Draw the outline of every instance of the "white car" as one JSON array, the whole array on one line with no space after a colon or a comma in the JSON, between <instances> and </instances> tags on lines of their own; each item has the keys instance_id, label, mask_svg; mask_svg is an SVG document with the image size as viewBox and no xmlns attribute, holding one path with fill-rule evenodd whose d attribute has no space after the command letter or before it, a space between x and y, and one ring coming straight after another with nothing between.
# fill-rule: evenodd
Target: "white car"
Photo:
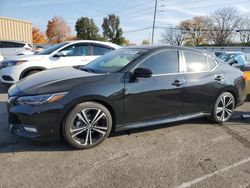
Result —
<instances>
[{"instance_id":1,"label":"white car","mask_svg":"<svg viewBox=\"0 0 250 188\"><path fill-rule=\"evenodd\" d=\"M0 41L0 54L5 58L10 58L14 56L21 55L29 55L34 53L31 45L27 43L14 41Z\"/></svg>"},{"instance_id":2,"label":"white car","mask_svg":"<svg viewBox=\"0 0 250 188\"><path fill-rule=\"evenodd\" d=\"M69 66L84 65L104 54L121 47L117 45L109 42L104 42L88 40L79 40L75 41L71 41L65 42L52 46L49 48L33 55L18 56L14 59L10 60L5 60L1 63L0 68L0 76L1 82L11 84L18 82L21 79L25 77L40 71L52 68Z\"/></svg>"}]
</instances>

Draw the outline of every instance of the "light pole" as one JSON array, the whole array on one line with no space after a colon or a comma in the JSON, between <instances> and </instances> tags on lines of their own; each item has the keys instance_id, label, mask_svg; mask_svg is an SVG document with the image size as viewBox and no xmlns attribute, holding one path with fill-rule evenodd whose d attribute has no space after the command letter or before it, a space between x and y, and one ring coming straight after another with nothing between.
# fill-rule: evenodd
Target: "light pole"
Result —
<instances>
[{"instance_id":1,"label":"light pole","mask_svg":"<svg viewBox=\"0 0 250 188\"><path fill-rule=\"evenodd\" d=\"M153 46L154 42L154 37L155 23L156 16L157 6L157 0L155 0L155 4L154 15L153 21L152 34L151 43Z\"/></svg>"}]
</instances>

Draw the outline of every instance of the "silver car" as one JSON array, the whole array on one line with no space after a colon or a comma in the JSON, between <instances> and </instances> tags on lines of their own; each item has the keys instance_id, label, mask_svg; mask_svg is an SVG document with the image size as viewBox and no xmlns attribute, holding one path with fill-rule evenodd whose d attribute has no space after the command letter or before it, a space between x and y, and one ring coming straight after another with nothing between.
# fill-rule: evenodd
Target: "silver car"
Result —
<instances>
[{"instance_id":1,"label":"silver car","mask_svg":"<svg viewBox=\"0 0 250 188\"><path fill-rule=\"evenodd\" d=\"M26 55L33 54L32 47L33 46L27 43L14 41L0 41L0 53L4 58L9 57L20 55Z\"/></svg>"}]
</instances>

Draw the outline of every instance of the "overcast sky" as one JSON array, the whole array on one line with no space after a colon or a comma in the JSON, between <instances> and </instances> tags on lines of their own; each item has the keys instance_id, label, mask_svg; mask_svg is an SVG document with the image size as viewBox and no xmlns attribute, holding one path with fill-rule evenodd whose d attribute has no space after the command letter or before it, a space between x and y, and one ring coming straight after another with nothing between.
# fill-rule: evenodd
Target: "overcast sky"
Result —
<instances>
[{"instance_id":1,"label":"overcast sky","mask_svg":"<svg viewBox=\"0 0 250 188\"><path fill-rule=\"evenodd\" d=\"M155 0L34 0L0 0L0 16L28 20L32 22L34 26L39 27L42 31L46 30L47 21L54 16L62 16L68 23L72 30L72 34L75 34L74 27L76 21L80 16L93 18L98 27L101 28L103 17L113 13L120 16L121 24L125 37L133 43L140 44L143 39L149 39L152 32L152 25ZM171 25L177 25L180 20L186 19L201 15L208 15L218 8L229 7L237 7L241 13L250 15L250 0L180 0L158 0L156 23L156 27L167 27ZM160 39L161 34L163 29L155 29L155 38L156 44Z\"/></svg>"}]
</instances>

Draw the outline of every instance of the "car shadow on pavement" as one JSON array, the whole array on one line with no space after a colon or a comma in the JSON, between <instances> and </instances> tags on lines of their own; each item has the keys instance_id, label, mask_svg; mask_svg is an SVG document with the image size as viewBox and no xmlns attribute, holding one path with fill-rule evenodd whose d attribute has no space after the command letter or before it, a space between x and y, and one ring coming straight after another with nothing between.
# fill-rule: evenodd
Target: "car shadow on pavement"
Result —
<instances>
[{"instance_id":1,"label":"car shadow on pavement","mask_svg":"<svg viewBox=\"0 0 250 188\"><path fill-rule=\"evenodd\" d=\"M250 127L250 110L249 112L243 111L245 112L241 111L234 111L234 113L233 115L230 119L229 121L231 125L233 123L248 124Z\"/></svg>"},{"instance_id":2,"label":"car shadow on pavement","mask_svg":"<svg viewBox=\"0 0 250 188\"><path fill-rule=\"evenodd\" d=\"M0 131L4 134L8 135L5 140L0 139L0 153L5 153L28 152L42 152L46 151L50 152L63 151L74 151L75 149L69 146L66 142L62 140L57 142L51 142L47 143L34 141L29 139L23 138L18 137L14 135L10 135L7 127L4 127L0 126ZM204 125L219 126L218 124L214 124L205 118L198 118L200 119L196 119L179 122L173 123L164 124L152 126L141 128L134 129L118 132L111 133L111 134L108 139L112 139L112 138L125 135L129 135L138 133L150 131L159 129L168 128L176 126L181 126L187 124L196 124L200 126ZM234 116L229 122L231 125L235 123L235 124L239 125L240 124L248 124L250 127L250 118L248 119L241 119L241 115L244 114L250 114L246 112L241 112L237 111Z\"/></svg>"},{"instance_id":3,"label":"car shadow on pavement","mask_svg":"<svg viewBox=\"0 0 250 188\"><path fill-rule=\"evenodd\" d=\"M6 102L0 101L0 153L10 153L21 152L44 151L71 151L75 149L66 144L63 140L61 141L51 143L38 142L13 135L10 135L8 128L8 116L6 108ZM200 126L202 125L206 126L208 125L214 126L218 126L218 124L214 124L210 121L205 118L198 118L200 119L195 119L178 122L158 125L145 127L143 128L132 129L124 131L111 133L108 139L112 139L112 138L124 135L136 134L137 133L150 131L159 129L168 128L176 126L180 126L188 124L196 124ZM234 125L250 125L250 118L242 118L242 115L250 115L250 111L247 112L236 110L233 116L227 124ZM0 94L2 93L6 94L7 90L8 90L9 86L5 85L0 85Z\"/></svg>"}]
</instances>

